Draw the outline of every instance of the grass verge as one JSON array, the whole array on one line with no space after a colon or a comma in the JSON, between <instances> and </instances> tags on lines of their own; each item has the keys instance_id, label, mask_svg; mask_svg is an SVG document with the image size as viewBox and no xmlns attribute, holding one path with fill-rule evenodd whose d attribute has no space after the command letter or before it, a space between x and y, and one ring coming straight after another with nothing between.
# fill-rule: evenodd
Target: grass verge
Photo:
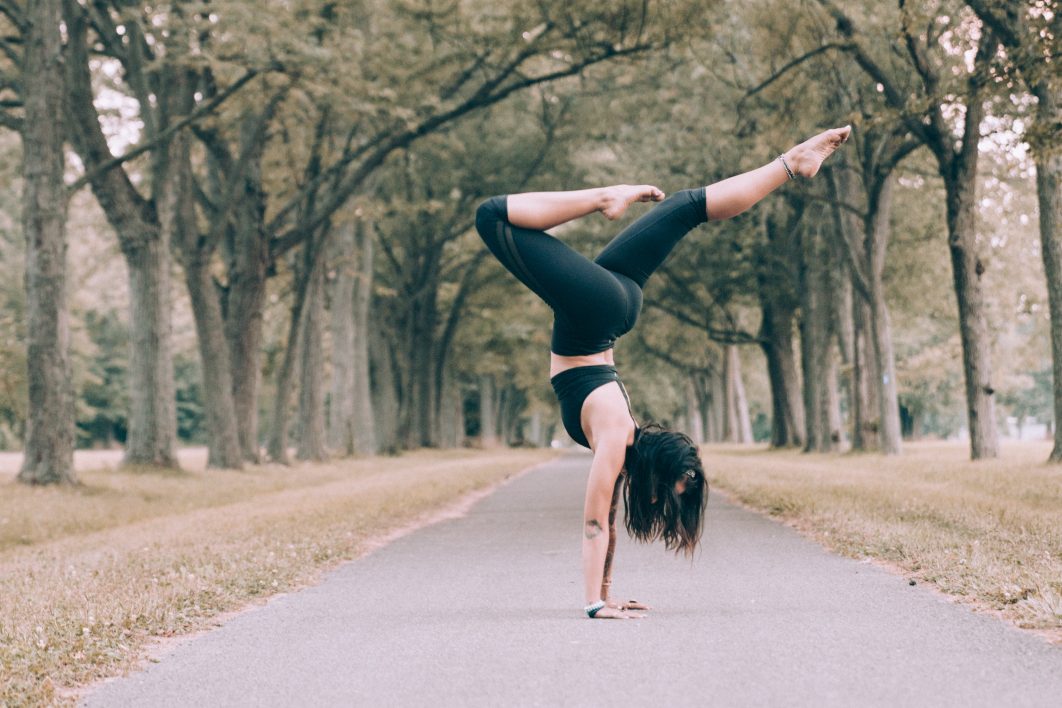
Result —
<instances>
[{"instance_id":1,"label":"grass verge","mask_svg":"<svg viewBox=\"0 0 1062 708\"><path fill-rule=\"evenodd\" d=\"M9 481L0 492L0 705L47 705L73 702L69 690L121 672L142 658L151 638L181 635L210 627L212 618L252 601L311 583L325 570L369 550L375 541L474 491L481 490L553 455L548 451L425 451L394 458L378 458L289 467L266 465L239 471L174 472L106 470L78 473L84 485L75 489L27 488Z\"/></svg>"},{"instance_id":2,"label":"grass verge","mask_svg":"<svg viewBox=\"0 0 1062 708\"><path fill-rule=\"evenodd\" d=\"M1036 443L1005 445L1001 459L970 463L967 446L951 443L908 444L904 455L894 459L878 455L806 455L798 452L719 446L704 447L703 458L711 479L721 489L744 504L778 517L842 555L882 560L956 597L995 611L1022 627L1044 631L1054 641L1062 640L1062 467L1044 464L1051 447Z\"/></svg>"}]
</instances>

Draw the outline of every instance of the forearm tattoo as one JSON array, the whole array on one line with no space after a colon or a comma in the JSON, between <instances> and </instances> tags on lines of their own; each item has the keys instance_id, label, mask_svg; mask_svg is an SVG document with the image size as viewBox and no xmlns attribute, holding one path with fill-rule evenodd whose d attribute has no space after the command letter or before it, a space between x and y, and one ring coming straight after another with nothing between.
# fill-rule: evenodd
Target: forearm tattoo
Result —
<instances>
[{"instance_id":1,"label":"forearm tattoo","mask_svg":"<svg viewBox=\"0 0 1062 708\"><path fill-rule=\"evenodd\" d=\"M592 519L585 522L585 537L588 539L595 539L603 530L602 526L596 519Z\"/></svg>"}]
</instances>

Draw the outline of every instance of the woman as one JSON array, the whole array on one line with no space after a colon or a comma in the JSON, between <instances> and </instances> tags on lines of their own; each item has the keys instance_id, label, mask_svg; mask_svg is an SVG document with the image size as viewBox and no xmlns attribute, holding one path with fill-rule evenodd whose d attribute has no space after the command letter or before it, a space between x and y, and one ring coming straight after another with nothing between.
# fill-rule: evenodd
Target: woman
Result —
<instances>
[{"instance_id":1,"label":"woman","mask_svg":"<svg viewBox=\"0 0 1062 708\"><path fill-rule=\"evenodd\" d=\"M683 190L665 200L663 192L652 185L623 185L578 191L529 193L494 197L481 204L476 215L477 230L499 261L552 308L555 316L551 348L551 382L560 402L563 425L574 440L594 451L584 506L583 566L587 604L584 610L590 618L622 619L640 616L629 611L650 609L634 601L619 603L609 601L617 499L623 490L627 532L640 541L663 540L667 549L691 555L700 539L707 487L696 447L686 435L651 425L640 428L633 418L627 395L614 367L613 348L616 339L632 328L640 310L644 284L685 234L705 221L726 219L741 213L796 175L814 177L823 162L850 134L851 126L828 130L789 150L765 166L703 188ZM662 202L617 235L592 262L543 231L597 211L614 221L635 201Z\"/></svg>"}]
</instances>

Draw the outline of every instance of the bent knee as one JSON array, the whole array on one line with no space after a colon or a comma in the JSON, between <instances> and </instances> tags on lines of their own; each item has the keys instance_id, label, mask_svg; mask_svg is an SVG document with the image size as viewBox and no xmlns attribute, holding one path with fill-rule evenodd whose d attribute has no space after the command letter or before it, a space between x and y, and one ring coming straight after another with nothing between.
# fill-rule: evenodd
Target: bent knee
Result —
<instances>
[{"instance_id":1,"label":"bent knee","mask_svg":"<svg viewBox=\"0 0 1062 708\"><path fill-rule=\"evenodd\" d=\"M487 238L496 232L498 224L507 222L507 197L502 195L489 198L477 206L475 222L477 230L482 238Z\"/></svg>"}]
</instances>

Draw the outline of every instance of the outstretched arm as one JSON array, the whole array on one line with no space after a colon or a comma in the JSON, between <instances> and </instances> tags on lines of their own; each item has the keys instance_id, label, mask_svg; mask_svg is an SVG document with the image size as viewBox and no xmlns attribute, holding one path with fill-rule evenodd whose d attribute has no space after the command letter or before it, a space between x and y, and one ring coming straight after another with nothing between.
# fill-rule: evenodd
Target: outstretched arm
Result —
<instances>
[{"instance_id":1,"label":"outstretched arm","mask_svg":"<svg viewBox=\"0 0 1062 708\"><path fill-rule=\"evenodd\" d=\"M622 476L617 478L612 496L608 519L608 526L609 540L604 565L601 592L601 599L605 601L609 607L624 610L646 611L651 609L649 606L636 600L616 601L610 601L610 596L613 562L617 538L616 521L618 506L623 480Z\"/></svg>"},{"instance_id":2,"label":"outstretched arm","mask_svg":"<svg viewBox=\"0 0 1062 708\"><path fill-rule=\"evenodd\" d=\"M604 585L606 560L609 555L610 537L606 526L612 500L618 485L618 479L624 463L626 449L625 440L619 438L611 444L601 440L597 442L587 486L584 514L582 552L586 605L606 599ZM616 608L607 606L596 613L595 618L625 618L630 616Z\"/></svg>"},{"instance_id":3,"label":"outstretched arm","mask_svg":"<svg viewBox=\"0 0 1062 708\"><path fill-rule=\"evenodd\" d=\"M608 515L608 543L603 570L603 578L601 588L601 600L609 601L612 567L617 537L615 521L617 512L618 502L622 484L622 474L615 482Z\"/></svg>"}]
</instances>

